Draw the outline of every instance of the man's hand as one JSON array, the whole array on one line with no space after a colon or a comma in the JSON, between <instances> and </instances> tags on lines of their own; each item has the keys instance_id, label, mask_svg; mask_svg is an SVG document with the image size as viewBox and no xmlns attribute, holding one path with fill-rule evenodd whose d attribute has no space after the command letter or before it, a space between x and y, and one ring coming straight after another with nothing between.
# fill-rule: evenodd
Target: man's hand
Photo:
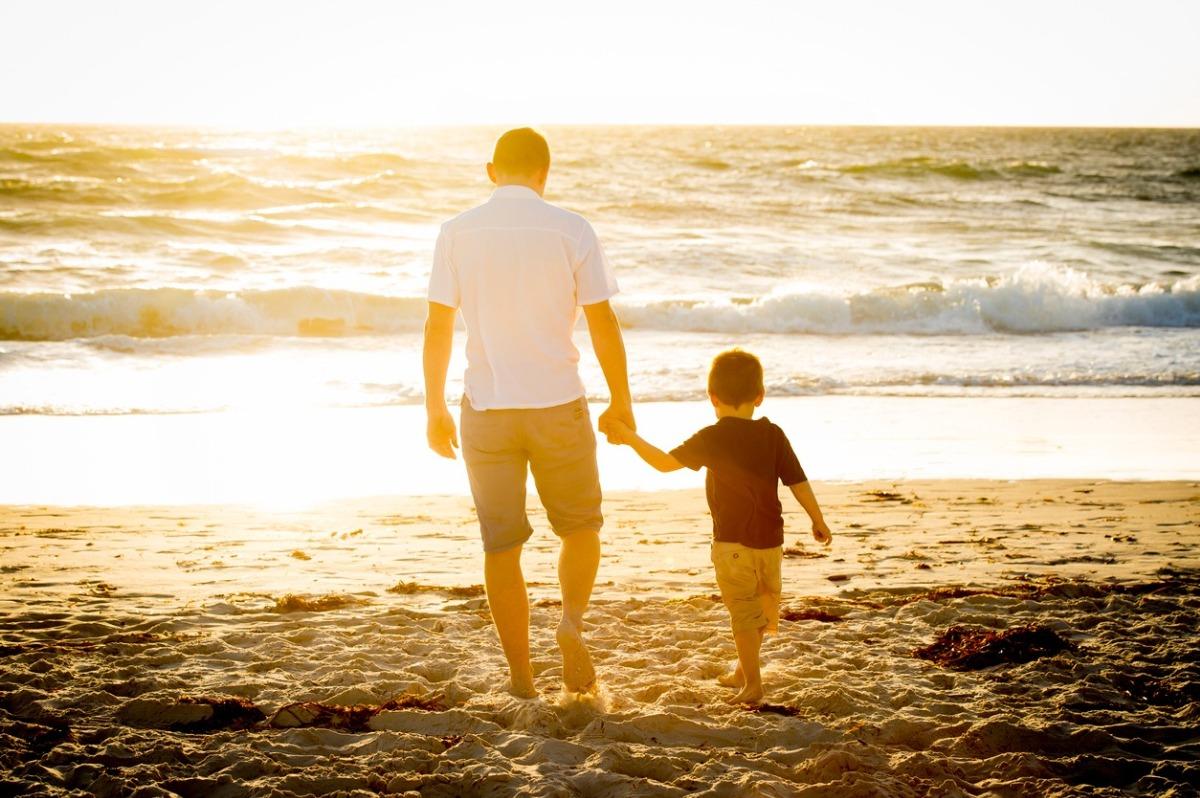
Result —
<instances>
[{"instance_id":1,"label":"man's hand","mask_svg":"<svg viewBox=\"0 0 1200 798\"><path fill-rule=\"evenodd\" d=\"M447 407L427 408L427 439L429 447L440 456L450 459L456 459L454 448L459 446L456 426L453 418Z\"/></svg>"},{"instance_id":2,"label":"man's hand","mask_svg":"<svg viewBox=\"0 0 1200 798\"><path fill-rule=\"evenodd\" d=\"M631 405L623 403L610 403L609 407L598 417L598 430L605 435L610 444L620 444L627 441L615 439L613 429L616 424L621 424L632 431L636 431L636 424Z\"/></svg>"},{"instance_id":3,"label":"man's hand","mask_svg":"<svg viewBox=\"0 0 1200 798\"><path fill-rule=\"evenodd\" d=\"M832 537L830 529L823 519L813 523L812 533L815 540L827 546L831 545Z\"/></svg>"}]
</instances>

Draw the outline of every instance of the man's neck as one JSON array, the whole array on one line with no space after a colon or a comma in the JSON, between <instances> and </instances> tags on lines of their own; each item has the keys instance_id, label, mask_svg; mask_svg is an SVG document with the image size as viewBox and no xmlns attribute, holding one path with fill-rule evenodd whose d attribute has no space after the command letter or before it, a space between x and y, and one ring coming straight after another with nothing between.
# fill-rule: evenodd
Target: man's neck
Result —
<instances>
[{"instance_id":1,"label":"man's neck","mask_svg":"<svg viewBox=\"0 0 1200 798\"><path fill-rule=\"evenodd\" d=\"M497 188L515 186L527 188L537 193L539 197L543 195L544 186L532 183L524 180L508 178L496 181Z\"/></svg>"}]
</instances>

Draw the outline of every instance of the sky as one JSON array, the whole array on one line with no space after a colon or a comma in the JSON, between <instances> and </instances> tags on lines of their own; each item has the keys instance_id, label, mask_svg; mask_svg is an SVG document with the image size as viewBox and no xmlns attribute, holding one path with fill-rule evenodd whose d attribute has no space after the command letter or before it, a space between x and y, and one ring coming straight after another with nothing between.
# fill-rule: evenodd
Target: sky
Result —
<instances>
[{"instance_id":1,"label":"sky","mask_svg":"<svg viewBox=\"0 0 1200 798\"><path fill-rule=\"evenodd\" d=\"M1200 3L1195 0L875 0L722 0L597 0L587 3L564 0L289 0L0 0L0 121L198 124L256 127L586 123L1114 125L1200 127Z\"/></svg>"}]
</instances>

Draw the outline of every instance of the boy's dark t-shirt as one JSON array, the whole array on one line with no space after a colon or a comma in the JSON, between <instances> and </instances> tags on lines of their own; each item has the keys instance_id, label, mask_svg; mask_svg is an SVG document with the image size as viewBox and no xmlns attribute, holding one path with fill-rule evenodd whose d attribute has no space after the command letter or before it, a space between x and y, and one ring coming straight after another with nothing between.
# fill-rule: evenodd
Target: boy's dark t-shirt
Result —
<instances>
[{"instance_id":1,"label":"boy's dark t-shirt","mask_svg":"<svg viewBox=\"0 0 1200 798\"><path fill-rule=\"evenodd\" d=\"M706 466L706 493L713 520L714 540L740 543L752 548L771 548L783 544L783 521L777 486L780 481L789 486L806 481L806 476L784 432L767 418L747 419L727 416L702 429L669 453L693 471Z\"/></svg>"}]
</instances>

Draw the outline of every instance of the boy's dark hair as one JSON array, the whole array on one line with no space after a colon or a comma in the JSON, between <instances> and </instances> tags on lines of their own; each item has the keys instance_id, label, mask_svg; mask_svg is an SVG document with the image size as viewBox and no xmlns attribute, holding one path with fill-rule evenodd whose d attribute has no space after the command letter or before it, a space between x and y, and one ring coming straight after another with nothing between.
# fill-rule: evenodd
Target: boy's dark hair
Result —
<instances>
[{"instance_id":1,"label":"boy's dark hair","mask_svg":"<svg viewBox=\"0 0 1200 798\"><path fill-rule=\"evenodd\" d=\"M763 371L760 361L754 355L739 349L732 349L721 353L713 360L708 379L708 391L722 403L735 407L754 400L764 392Z\"/></svg>"},{"instance_id":2,"label":"boy's dark hair","mask_svg":"<svg viewBox=\"0 0 1200 798\"><path fill-rule=\"evenodd\" d=\"M550 166L550 154L548 144L543 136L531 128L526 127L510 130L502 135L496 143L492 162L497 171L512 175L533 175Z\"/></svg>"}]
</instances>

